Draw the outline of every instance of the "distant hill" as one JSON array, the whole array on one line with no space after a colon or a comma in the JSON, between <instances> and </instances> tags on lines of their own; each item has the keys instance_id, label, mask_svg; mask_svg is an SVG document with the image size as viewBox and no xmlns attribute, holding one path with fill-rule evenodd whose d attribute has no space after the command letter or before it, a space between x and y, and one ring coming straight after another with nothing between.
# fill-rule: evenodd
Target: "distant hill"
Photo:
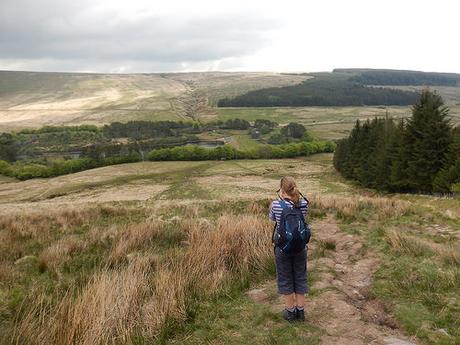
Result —
<instances>
[{"instance_id":1,"label":"distant hill","mask_svg":"<svg viewBox=\"0 0 460 345\"><path fill-rule=\"evenodd\" d=\"M406 71L355 69L338 69L327 73L220 72L162 73L117 74L5 71L0 71L0 132L47 126L76 125L86 124L101 125L113 122L126 122L132 120L155 121L169 120L173 121L197 119L205 121L240 117L252 121L256 118L267 118L282 123L288 119L306 124L343 121L348 113L347 121L353 123L355 118L378 116L381 111L380 106L393 106L390 112L400 114L405 111L404 107L413 103L417 94L424 86L421 80L434 76L429 73ZM456 86L433 86L443 97L451 108L453 116L460 122L460 84ZM313 109L304 108L310 115L301 115L295 107L308 107L317 105L331 107L335 115L318 112ZM370 76L375 74L387 76L386 83L399 81L399 85L370 84ZM455 74L439 73L440 79L436 82L451 85L450 80L460 76ZM337 108L351 105L360 108L356 110ZM418 79L413 81L407 79L408 72L412 78L414 72ZM401 85L410 81L416 85ZM265 106L270 106L274 110L266 110ZM230 107L240 107L238 110Z\"/></svg>"},{"instance_id":2,"label":"distant hill","mask_svg":"<svg viewBox=\"0 0 460 345\"><path fill-rule=\"evenodd\" d=\"M299 75L290 75L267 72L237 72L233 73L223 72L128 74L57 73L9 71L0 71L0 131L11 130L49 125L103 124L116 121L143 120L155 121L160 120L183 120L187 119L182 108L185 99L196 90L203 94L205 102L214 105L219 98L232 97L254 90L266 87L298 84L310 77ZM211 109L206 109L199 115L205 118L213 114Z\"/></svg>"}]
</instances>

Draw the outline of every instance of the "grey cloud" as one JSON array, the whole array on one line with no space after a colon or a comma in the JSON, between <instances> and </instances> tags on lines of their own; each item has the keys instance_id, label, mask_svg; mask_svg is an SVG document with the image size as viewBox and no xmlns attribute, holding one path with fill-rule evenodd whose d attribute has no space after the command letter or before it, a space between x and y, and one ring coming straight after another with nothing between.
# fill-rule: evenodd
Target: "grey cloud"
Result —
<instances>
[{"instance_id":1,"label":"grey cloud","mask_svg":"<svg viewBox=\"0 0 460 345\"><path fill-rule=\"evenodd\" d=\"M80 66L79 70L105 67L110 69L123 64L146 66L166 66L173 68L183 63L200 64L204 62L248 55L268 44L267 33L278 26L278 22L272 18L260 17L256 14L243 11L236 13L198 18L179 15L165 17L153 14L145 14L135 18L122 18L116 12L102 11L86 0L73 2L54 0L2 0L0 15L0 68L1 62L17 60L32 66L40 65L40 61L54 61L65 69L69 66Z\"/></svg>"}]
</instances>

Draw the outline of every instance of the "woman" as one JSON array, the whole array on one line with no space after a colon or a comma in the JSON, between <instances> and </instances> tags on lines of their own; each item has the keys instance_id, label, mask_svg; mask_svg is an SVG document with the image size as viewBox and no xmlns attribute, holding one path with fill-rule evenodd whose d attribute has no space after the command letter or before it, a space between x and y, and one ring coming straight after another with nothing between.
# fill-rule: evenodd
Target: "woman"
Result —
<instances>
[{"instance_id":1,"label":"woman","mask_svg":"<svg viewBox=\"0 0 460 345\"><path fill-rule=\"evenodd\" d=\"M307 257L307 251L306 246L298 252L292 253L287 253L282 250L279 245L275 245L275 257L277 277L278 292L284 296L285 308L283 312L283 318L290 322L295 320L304 321L305 319L304 313L305 299L305 295L308 291L307 282L307 269L306 265ZM308 206L308 201L304 198L301 195L295 181L292 177L286 176L280 180L280 198L271 203L269 214L270 220L276 221L276 232L280 227L280 222L284 207L296 208L300 209L304 219L306 215Z\"/></svg>"}]
</instances>

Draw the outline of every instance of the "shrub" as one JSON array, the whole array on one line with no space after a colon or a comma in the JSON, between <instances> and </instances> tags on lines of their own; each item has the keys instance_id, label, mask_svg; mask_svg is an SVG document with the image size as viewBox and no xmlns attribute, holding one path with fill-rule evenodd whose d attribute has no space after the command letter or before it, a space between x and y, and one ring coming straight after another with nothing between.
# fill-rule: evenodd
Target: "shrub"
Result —
<instances>
[{"instance_id":1,"label":"shrub","mask_svg":"<svg viewBox=\"0 0 460 345\"><path fill-rule=\"evenodd\" d=\"M219 160L224 159L228 160L237 159L259 159L282 158L291 158L301 156L305 156L316 153L325 152L333 152L335 148L335 143L328 141L317 141L313 142L305 142L281 145L261 145L256 148L245 150L239 150L229 145L226 145L211 149L204 148L194 145L189 145L181 147L167 148L154 150L149 153L149 160L154 161L178 161L201 160Z\"/></svg>"}]
</instances>

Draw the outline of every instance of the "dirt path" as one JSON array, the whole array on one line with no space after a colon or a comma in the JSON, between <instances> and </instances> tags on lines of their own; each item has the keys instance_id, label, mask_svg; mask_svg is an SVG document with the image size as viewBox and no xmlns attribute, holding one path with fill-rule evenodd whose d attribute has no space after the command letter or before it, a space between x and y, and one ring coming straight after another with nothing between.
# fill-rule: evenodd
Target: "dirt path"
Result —
<instances>
[{"instance_id":1,"label":"dirt path","mask_svg":"<svg viewBox=\"0 0 460 345\"><path fill-rule=\"evenodd\" d=\"M358 235L347 234L340 230L335 220L331 215L322 220L315 222L313 226L315 240L309 247L309 270L318 272L318 278L311 287L311 293L312 297L308 299L306 307L307 322L320 328L324 332L320 344L325 345L339 344L350 345L362 345L366 344L385 345L409 345L418 344L415 340L410 339L399 330L397 324L385 311L381 302L370 298L369 293L373 274L378 267L379 258L376 254L364 249L362 241ZM258 302L270 304L277 312L283 309L282 299L276 295L276 285L274 281L257 289L249 291L248 295ZM327 255L315 259L321 242L336 243L335 250L327 250Z\"/></svg>"}]
</instances>

